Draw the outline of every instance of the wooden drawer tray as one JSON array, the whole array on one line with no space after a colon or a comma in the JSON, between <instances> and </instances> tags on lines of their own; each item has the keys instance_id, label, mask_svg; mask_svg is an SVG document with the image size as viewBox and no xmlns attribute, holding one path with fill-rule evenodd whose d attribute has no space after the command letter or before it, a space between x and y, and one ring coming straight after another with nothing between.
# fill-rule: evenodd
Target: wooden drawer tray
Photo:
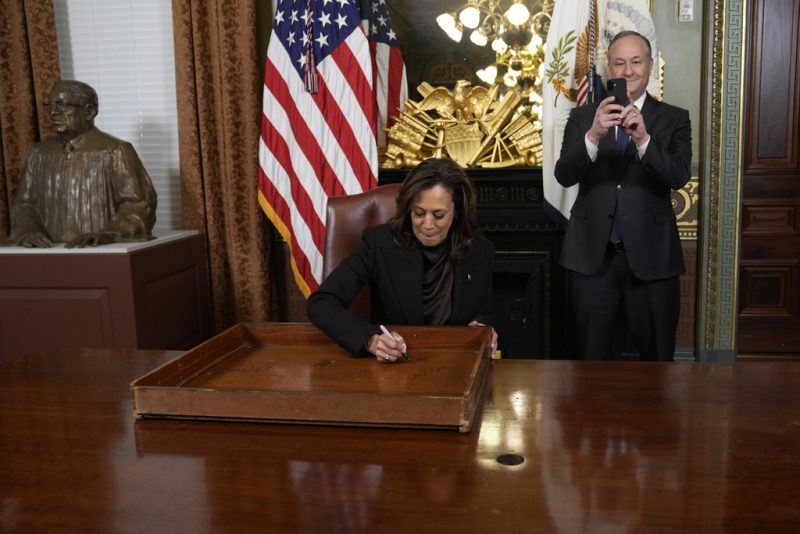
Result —
<instances>
[{"instance_id":1,"label":"wooden drawer tray","mask_svg":"<svg viewBox=\"0 0 800 534\"><path fill-rule=\"evenodd\" d=\"M407 341L410 360L394 364L381 364L373 358L353 358L310 324L264 323L260 324L238 324L170 362L135 380L131 385L136 417L156 417L363 425L455 428L467 433L484 402L491 364L487 354L492 334L489 328L455 327L394 327Z\"/></svg>"}]
</instances>

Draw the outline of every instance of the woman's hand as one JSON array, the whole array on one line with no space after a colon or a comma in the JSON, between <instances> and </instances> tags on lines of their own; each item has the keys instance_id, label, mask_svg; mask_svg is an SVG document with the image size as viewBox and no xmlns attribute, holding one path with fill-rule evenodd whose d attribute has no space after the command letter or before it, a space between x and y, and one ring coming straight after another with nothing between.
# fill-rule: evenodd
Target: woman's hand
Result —
<instances>
[{"instance_id":1,"label":"woman's hand","mask_svg":"<svg viewBox=\"0 0 800 534\"><path fill-rule=\"evenodd\" d=\"M497 349L498 336L493 327L492 329L491 353L491 357L494 358L496 353ZM481 327L488 326L484 324L474 320L467 324L471 327Z\"/></svg>"},{"instance_id":2,"label":"woman's hand","mask_svg":"<svg viewBox=\"0 0 800 534\"><path fill-rule=\"evenodd\" d=\"M382 363L393 363L403 359L402 353L407 351L405 340L395 331L391 332L395 339L391 339L388 335L376 334L372 336L366 346L366 350L375 355L376 359Z\"/></svg>"}]
</instances>

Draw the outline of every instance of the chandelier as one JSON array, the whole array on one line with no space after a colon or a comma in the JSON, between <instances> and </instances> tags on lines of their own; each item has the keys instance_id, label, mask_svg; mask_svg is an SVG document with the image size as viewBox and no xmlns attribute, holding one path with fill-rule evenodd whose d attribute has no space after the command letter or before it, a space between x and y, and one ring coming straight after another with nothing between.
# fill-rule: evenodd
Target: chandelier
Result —
<instances>
[{"instance_id":1,"label":"chandelier","mask_svg":"<svg viewBox=\"0 0 800 534\"><path fill-rule=\"evenodd\" d=\"M469 32L469 42L477 46L490 46L495 54L495 62L476 72L477 76L490 86L496 82L518 89L528 102L535 107L541 102L541 81L543 77L544 45L555 0L469 0L456 10L439 15L436 20L441 29L454 41L461 42L465 33Z\"/></svg>"}]
</instances>

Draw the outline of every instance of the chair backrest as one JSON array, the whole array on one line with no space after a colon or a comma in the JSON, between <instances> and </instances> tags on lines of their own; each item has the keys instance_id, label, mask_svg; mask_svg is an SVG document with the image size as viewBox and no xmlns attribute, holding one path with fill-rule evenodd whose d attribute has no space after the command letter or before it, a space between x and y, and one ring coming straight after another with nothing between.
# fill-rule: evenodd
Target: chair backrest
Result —
<instances>
[{"instance_id":1,"label":"chair backrest","mask_svg":"<svg viewBox=\"0 0 800 534\"><path fill-rule=\"evenodd\" d=\"M323 262L323 278L325 278L338 266L341 261L355 249L359 243L364 229L368 226L386 222L396 214L396 198L401 184L387 184L360 194L328 198L326 214L325 243ZM366 286L354 300L350 307L350 311L366 318L369 318L369 301L368 290Z\"/></svg>"}]
</instances>

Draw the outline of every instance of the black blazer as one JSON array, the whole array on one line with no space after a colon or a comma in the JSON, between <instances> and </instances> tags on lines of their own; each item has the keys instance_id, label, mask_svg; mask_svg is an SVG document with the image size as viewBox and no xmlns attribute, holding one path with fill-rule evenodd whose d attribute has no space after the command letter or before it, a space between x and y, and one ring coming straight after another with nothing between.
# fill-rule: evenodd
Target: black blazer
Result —
<instances>
[{"instance_id":1,"label":"black blazer","mask_svg":"<svg viewBox=\"0 0 800 534\"><path fill-rule=\"evenodd\" d=\"M682 252L669 190L682 188L690 179L691 145L691 129L688 111L655 100L647 94L641 112L651 139L644 155L640 161L635 144L630 142L622 159L617 154L614 128L600 142L596 160L592 163L587 152L584 139L593 122L597 104L574 108L570 113L565 129L560 157L555 167L555 177L561 185L567 187L579 183L579 193L572 208L560 259L561 266L585 274L592 274L598 271L605 256L617 198L621 215L622 234L628 262L633 273L641 280L656 280L680 275L684 269Z\"/></svg>"},{"instance_id":2,"label":"black blazer","mask_svg":"<svg viewBox=\"0 0 800 534\"><path fill-rule=\"evenodd\" d=\"M365 282L369 284L372 307L372 320L384 324L425 325L422 296L423 259L420 247L406 248L396 244L388 224L366 227L359 245L323 282L317 291L310 296L307 302L308 318L328 336L354 355L358 355L365 342L373 335L380 332L376 325L351 313L346 309ZM493 243L484 239L477 239L462 259L454 263L454 281L451 325L465 325L474 320L489 325L491 314Z\"/></svg>"}]
</instances>

